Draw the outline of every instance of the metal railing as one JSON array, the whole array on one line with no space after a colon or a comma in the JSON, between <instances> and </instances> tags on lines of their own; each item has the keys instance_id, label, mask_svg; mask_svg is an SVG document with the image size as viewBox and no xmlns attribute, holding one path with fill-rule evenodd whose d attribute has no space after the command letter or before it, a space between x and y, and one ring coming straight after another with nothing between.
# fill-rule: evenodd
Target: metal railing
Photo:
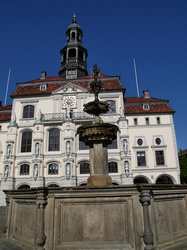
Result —
<instances>
[{"instance_id":1,"label":"metal railing","mask_svg":"<svg viewBox=\"0 0 187 250\"><path fill-rule=\"evenodd\" d=\"M67 119L66 114L62 113L48 113L46 114L42 114L41 116L41 120L42 122L55 121L65 121L63 120ZM94 116L92 115L87 114L86 112L70 112L70 117L71 119L76 121L77 120L90 120L94 119Z\"/></svg>"}]
</instances>

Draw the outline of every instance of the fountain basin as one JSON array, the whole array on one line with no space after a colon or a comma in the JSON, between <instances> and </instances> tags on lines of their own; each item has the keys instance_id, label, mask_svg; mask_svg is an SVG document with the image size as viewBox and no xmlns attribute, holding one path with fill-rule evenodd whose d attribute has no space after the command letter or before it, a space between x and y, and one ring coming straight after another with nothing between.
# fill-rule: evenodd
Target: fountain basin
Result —
<instances>
[{"instance_id":1,"label":"fountain basin","mask_svg":"<svg viewBox=\"0 0 187 250\"><path fill-rule=\"evenodd\" d=\"M108 104L106 102L102 102L97 100L94 100L94 101L84 104L84 112L98 116L101 114L105 114L109 109L108 108Z\"/></svg>"},{"instance_id":2,"label":"fountain basin","mask_svg":"<svg viewBox=\"0 0 187 250\"><path fill-rule=\"evenodd\" d=\"M79 133L79 140L85 142L85 144L90 146L94 144L95 143L103 143L104 146L108 146L106 145L113 143L111 142L117 138L117 133L119 130L118 126L112 124L106 123L96 123L94 124L84 125L78 128L77 133L78 135Z\"/></svg>"}]
</instances>

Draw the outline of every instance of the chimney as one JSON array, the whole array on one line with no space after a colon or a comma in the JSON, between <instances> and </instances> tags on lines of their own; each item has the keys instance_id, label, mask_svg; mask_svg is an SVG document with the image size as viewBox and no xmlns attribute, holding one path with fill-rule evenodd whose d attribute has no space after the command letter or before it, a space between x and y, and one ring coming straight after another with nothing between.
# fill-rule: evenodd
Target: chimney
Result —
<instances>
[{"instance_id":1,"label":"chimney","mask_svg":"<svg viewBox=\"0 0 187 250\"><path fill-rule=\"evenodd\" d=\"M47 75L48 74L44 71L42 71L40 77L40 79L45 79Z\"/></svg>"},{"instance_id":2,"label":"chimney","mask_svg":"<svg viewBox=\"0 0 187 250\"><path fill-rule=\"evenodd\" d=\"M149 90L144 90L143 92L144 98L150 98Z\"/></svg>"}]
</instances>

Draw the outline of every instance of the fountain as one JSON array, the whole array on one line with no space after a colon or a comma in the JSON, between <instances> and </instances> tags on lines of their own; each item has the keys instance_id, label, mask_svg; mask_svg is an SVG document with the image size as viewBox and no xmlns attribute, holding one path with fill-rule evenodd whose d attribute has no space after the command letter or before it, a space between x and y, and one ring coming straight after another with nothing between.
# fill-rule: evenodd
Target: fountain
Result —
<instances>
[{"instance_id":1,"label":"fountain","mask_svg":"<svg viewBox=\"0 0 187 250\"><path fill-rule=\"evenodd\" d=\"M108 104L99 100L98 95L103 85L102 81L97 78L99 74L101 69L100 69L95 62L93 70L94 80L91 82L90 87L94 93L95 97L95 100L84 105L84 111L90 114L95 115L95 121L91 124L82 126L78 128L77 134L79 134L79 140L83 142L90 147L89 151L90 163L90 176L87 181L87 186L107 186L112 185L112 181L108 173L108 157L107 146L112 143L112 141L116 139L117 133L119 130L118 126L111 124L107 123L103 123L103 122L100 116L101 114L105 114L108 110Z\"/></svg>"},{"instance_id":2,"label":"fountain","mask_svg":"<svg viewBox=\"0 0 187 250\"><path fill-rule=\"evenodd\" d=\"M99 101L98 95L103 83L98 79L99 69L95 63L93 71L94 78L90 85L95 95L95 100L84 105L84 109L87 113L95 115L95 120L92 124L80 126L77 132L81 141L90 146L90 176L87 181L88 187L43 187L21 190L5 190L7 207L7 215L5 228L4 232L8 240L21 246L25 249L38 250L65 250L72 249L77 250L90 249L102 249L114 250L118 249L129 250L139 250L170 249L171 245L181 250L180 244L187 242L187 221L186 217L187 205L187 185L157 185L149 184L135 185L113 186L110 176L108 174L108 164L107 145L111 143L117 136L119 130L117 126L107 123L103 123L100 115L106 113L108 109L107 103Z\"/></svg>"}]
</instances>

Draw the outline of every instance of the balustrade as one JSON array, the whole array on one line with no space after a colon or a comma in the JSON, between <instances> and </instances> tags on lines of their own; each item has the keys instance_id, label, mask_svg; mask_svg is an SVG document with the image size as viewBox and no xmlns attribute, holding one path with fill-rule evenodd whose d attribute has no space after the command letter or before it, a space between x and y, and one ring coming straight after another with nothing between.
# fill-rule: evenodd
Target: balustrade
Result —
<instances>
[{"instance_id":1,"label":"balustrade","mask_svg":"<svg viewBox=\"0 0 187 250\"><path fill-rule=\"evenodd\" d=\"M63 121L67 118L66 117L65 113L48 113L46 114L42 114L41 120L42 122L53 121ZM90 115L84 112L71 112L70 114L70 118L73 120L90 120L94 119L94 116L92 115Z\"/></svg>"}]
</instances>

